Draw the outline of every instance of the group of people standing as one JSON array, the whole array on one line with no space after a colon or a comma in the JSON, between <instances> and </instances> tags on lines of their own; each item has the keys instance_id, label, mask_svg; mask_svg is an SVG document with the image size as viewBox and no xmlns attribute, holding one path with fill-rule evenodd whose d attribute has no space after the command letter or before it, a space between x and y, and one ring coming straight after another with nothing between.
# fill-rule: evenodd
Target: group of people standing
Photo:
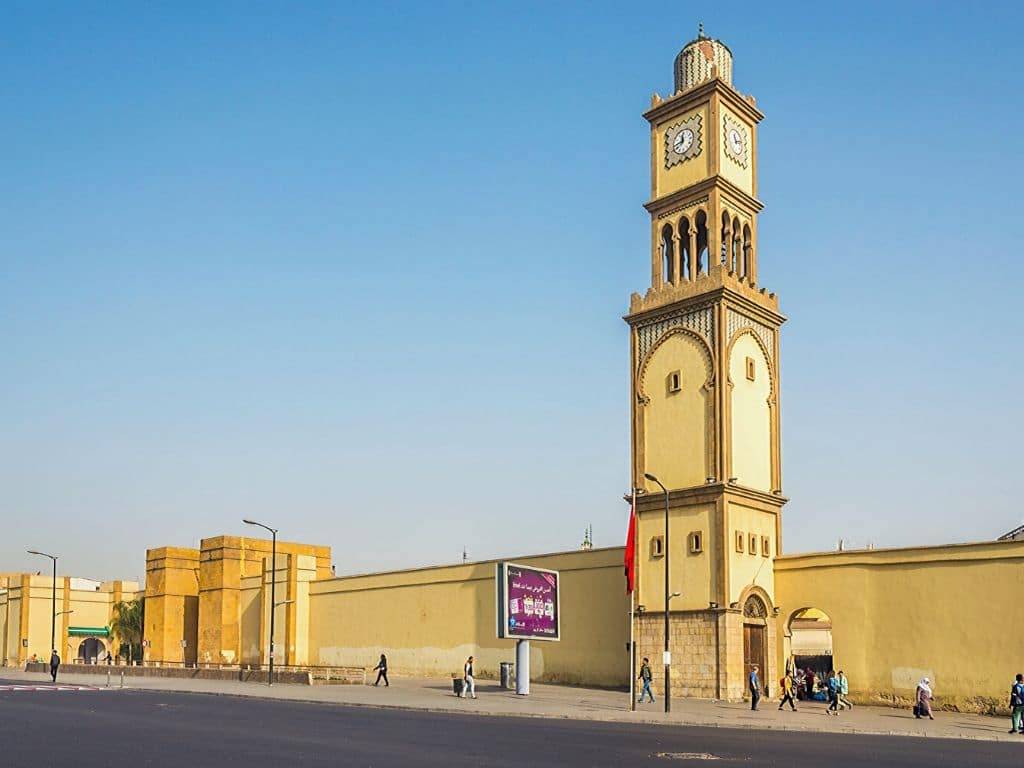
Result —
<instances>
[{"instance_id":1,"label":"group of people standing","mask_svg":"<svg viewBox=\"0 0 1024 768\"><path fill-rule=\"evenodd\" d=\"M795 674L788 669L779 682L781 694L778 710L782 710L788 704L792 711L798 711L796 704L797 699L814 697L813 682L815 678L813 671L809 670L805 672L798 669ZM842 670L837 673L831 669L827 678L818 684L826 695L828 704L824 714L837 716L842 709L852 709L854 705L848 698L849 681ZM762 686L759 675L759 665L754 665L748 679L748 687L751 697L751 709L756 712L762 695ZM1024 712L1024 699L1022 699L1022 712Z\"/></svg>"}]
</instances>

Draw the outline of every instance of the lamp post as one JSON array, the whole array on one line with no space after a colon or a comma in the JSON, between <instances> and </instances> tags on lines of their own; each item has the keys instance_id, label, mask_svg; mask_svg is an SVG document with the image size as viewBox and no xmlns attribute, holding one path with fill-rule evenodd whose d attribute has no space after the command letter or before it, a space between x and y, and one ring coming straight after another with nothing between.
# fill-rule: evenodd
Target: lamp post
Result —
<instances>
[{"instance_id":1,"label":"lamp post","mask_svg":"<svg viewBox=\"0 0 1024 768\"><path fill-rule=\"evenodd\" d=\"M270 625L268 685L272 685L273 681L274 651L274 631L276 600L276 540L277 530L261 523L246 519L243 519L243 523L263 528L272 534L272 566L271 589L271 600Z\"/></svg>"},{"instance_id":2,"label":"lamp post","mask_svg":"<svg viewBox=\"0 0 1024 768\"><path fill-rule=\"evenodd\" d=\"M670 582L669 578L670 568L670 542L669 519L669 492L657 477L650 473L645 473L646 479L657 484L665 495L665 506L664 573L664 671L665 686L664 699L665 705L663 710L667 713L671 711L671 704L670 693L671 689L670 670L669 624Z\"/></svg>"},{"instance_id":3,"label":"lamp post","mask_svg":"<svg viewBox=\"0 0 1024 768\"><path fill-rule=\"evenodd\" d=\"M27 552L34 555L43 556L51 559L53 568L51 602L51 641L50 646L52 651L56 649L55 642L55 623L57 614L56 609L56 588L57 566L58 556L39 551L29 550Z\"/></svg>"}]
</instances>

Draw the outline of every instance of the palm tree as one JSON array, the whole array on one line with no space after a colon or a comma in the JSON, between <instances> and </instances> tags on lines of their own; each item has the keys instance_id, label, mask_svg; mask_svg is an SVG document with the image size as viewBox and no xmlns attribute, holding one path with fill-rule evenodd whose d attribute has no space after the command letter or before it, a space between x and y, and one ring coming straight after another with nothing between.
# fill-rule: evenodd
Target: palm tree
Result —
<instances>
[{"instance_id":1,"label":"palm tree","mask_svg":"<svg viewBox=\"0 0 1024 768\"><path fill-rule=\"evenodd\" d=\"M128 664L132 664L134 647L137 642L142 656L141 647L144 634L144 597L128 601L119 601L113 605L113 617L111 623L111 630L122 642L122 646L126 640L128 644Z\"/></svg>"}]
</instances>

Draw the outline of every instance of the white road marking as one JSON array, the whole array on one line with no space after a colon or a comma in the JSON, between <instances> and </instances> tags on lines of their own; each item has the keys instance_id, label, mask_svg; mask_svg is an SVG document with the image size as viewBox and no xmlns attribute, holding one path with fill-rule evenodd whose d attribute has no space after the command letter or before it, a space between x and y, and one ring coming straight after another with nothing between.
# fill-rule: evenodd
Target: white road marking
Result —
<instances>
[{"instance_id":1,"label":"white road marking","mask_svg":"<svg viewBox=\"0 0 1024 768\"><path fill-rule=\"evenodd\" d=\"M0 685L0 692L51 691L98 691L103 689L97 687L91 686L55 685Z\"/></svg>"}]
</instances>

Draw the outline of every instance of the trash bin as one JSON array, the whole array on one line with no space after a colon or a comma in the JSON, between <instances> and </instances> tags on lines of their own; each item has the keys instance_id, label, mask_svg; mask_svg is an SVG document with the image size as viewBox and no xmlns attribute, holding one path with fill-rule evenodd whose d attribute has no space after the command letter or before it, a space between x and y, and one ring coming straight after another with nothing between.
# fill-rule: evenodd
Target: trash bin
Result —
<instances>
[{"instance_id":1,"label":"trash bin","mask_svg":"<svg viewBox=\"0 0 1024 768\"><path fill-rule=\"evenodd\" d=\"M462 695L464 686L464 679L453 675L452 680L453 686L453 690L454 694L458 696Z\"/></svg>"},{"instance_id":2,"label":"trash bin","mask_svg":"<svg viewBox=\"0 0 1024 768\"><path fill-rule=\"evenodd\" d=\"M500 662L500 686L504 689L512 689L514 684L514 663L510 662Z\"/></svg>"}]
</instances>

